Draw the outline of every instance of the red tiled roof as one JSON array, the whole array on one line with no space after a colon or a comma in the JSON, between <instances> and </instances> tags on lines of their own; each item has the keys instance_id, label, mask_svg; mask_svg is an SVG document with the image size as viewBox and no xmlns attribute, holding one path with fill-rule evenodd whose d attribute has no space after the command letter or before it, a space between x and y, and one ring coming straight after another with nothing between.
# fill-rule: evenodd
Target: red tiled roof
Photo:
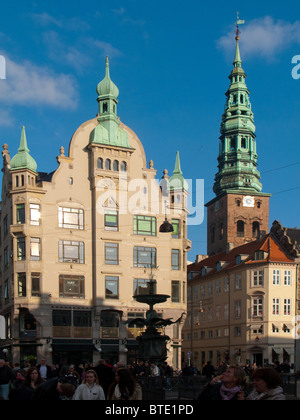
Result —
<instances>
[{"instance_id":1,"label":"red tiled roof","mask_svg":"<svg viewBox=\"0 0 300 420\"><path fill-rule=\"evenodd\" d=\"M285 252L282 246L273 238L272 234L268 234L259 241L250 242L232 249L229 253L224 252L214 255L202 260L198 263L191 264L187 267L188 272L201 272L203 267L212 268L207 274L215 273L217 270L217 263L221 261L227 263L222 270L227 270L236 266L241 265L236 263L236 257L239 255L243 255L247 256L240 264L248 264L267 262L272 262L293 263L294 259ZM266 257L265 259L255 260L255 251L264 251Z\"/></svg>"}]
</instances>

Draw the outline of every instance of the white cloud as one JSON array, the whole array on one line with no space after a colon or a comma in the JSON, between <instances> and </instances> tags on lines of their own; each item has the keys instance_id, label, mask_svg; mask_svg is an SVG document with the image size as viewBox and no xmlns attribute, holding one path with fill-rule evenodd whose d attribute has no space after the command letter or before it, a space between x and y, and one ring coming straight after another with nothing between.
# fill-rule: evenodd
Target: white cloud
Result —
<instances>
[{"instance_id":1,"label":"white cloud","mask_svg":"<svg viewBox=\"0 0 300 420\"><path fill-rule=\"evenodd\" d=\"M42 26L47 26L51 24L52 24L58 27L62 27L63 25L62 21L61 21L57 19L45 12L39 14L33 13L29 15L33 18L34 22L35 21L41 25Z\"/></svg>"},{"instance_id":2,"label":"white cloud","mask_svg":"<svg viewBox=\"0 0 300 420\"><path fill-rule=\"evenodd\" d=\"M44 67L40 67L34 64L29 61L25 61L21 63L16 62L6 56L6 78L0 85L0 103L30 106L37 106L44 105L56 107L64 109L69 108L75 109L77 105L77 83L73 76L62 74L54 74Z\"/></svg>"},{"instance_id":3,"label":"white cloud","mask_svg":"<svg viewBox=\"0 0 300 420\"><path fill-rule=\"evenodd\" d=\"M266 17L250 21L240 27L241 32L240 39L240 43L243 55L260 55L270 59L274 58L277 54L285 48L293 44L300 44L300 22L296 21L292 23L281 20L275 21L271 16L266 16ZM232 53L235 45L234 42L234 35L233 31L221 37L217 42L217 46L222 49L227 53Z\"/></svg>"},{"instance_id":4,"label":"white cloud","mask_svg":"<svg viewBox=\"0 0 300 420\"><path fill-rule=\"evenodd\" d=\"M93 39L91 39L90 42L101 51L102 51L103 54L111 58L121 56L123 55L123 53L112 45L112 44L102 41Z\"/></svg>"},{"instance_id":5,"label":"white cloud","mask_svg":"<svg viewBox=\"0 0 300 420\"><path fill-rule=\"evenodd\" d=\"M11 114L7 109L0 109L0 127L9 127L14 125L15 121L14 117Z\"/></svg>"}]
</instances>

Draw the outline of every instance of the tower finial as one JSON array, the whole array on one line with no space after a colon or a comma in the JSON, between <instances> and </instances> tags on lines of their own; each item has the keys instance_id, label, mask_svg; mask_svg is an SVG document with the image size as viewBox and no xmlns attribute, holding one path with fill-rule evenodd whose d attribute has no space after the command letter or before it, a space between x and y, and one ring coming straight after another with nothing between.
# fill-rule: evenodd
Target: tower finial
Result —
<instances>
[{"instance_id":1,"label":"tower finial","mask_svg":"<svg viewBox=\"0 0 300 420\"><path fill-rule=\"evenodd\" d=\"M245 24L245 20L243 20L239 19L239 13L237 10L237 19L235 23L236 23L236 29L235 34L236 32L236 38L235 38L238 42L239 38L239 33L240 35L239 26L241 24Z\"/></svg>"}]
</instances>

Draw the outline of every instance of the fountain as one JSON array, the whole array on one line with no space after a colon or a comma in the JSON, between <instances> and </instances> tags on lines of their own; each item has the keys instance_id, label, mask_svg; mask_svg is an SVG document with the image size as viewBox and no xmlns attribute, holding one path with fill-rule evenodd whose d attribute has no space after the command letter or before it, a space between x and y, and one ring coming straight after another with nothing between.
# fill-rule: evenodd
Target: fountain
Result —
<instances>
[{"instance_id":1,"label":"fountain","mask_svg":"<svg viewBox=\"0 0 300 420\"><path fill-rule=\"evenodd\" d=\"M160 318L154 308L155 304L164 303L171 296L163 294L156 294L155 291L156 280L154 280L151 266L151 272L149 284L149 293L147 294L137 295L133 296L136 301L147 304L149 305L149 309L146 313L146 318L139 318L133 319L128 322L129 327L137 326L138 327L146 327L146 330L135 339L138 341L138 356L139 360L146 360L157 363L164 362L167 358L167 343L171 338L165 334L161 334L158 330L163 327L180 322L184 314L184 312L178 320L174 321L171 318L165 319Z\"/></svg>"}]
</instances>

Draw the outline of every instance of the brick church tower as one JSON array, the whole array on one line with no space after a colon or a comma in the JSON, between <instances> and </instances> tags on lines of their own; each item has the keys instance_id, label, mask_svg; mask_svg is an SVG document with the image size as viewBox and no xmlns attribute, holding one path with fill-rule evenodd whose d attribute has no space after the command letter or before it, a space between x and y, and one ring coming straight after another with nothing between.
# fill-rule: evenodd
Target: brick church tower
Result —
<instances>
[{"instance_id":1,"label":"brick church tower","mask_svg":"<svg viewBox=\"0 0 300 420\"><path fill-rule=\"evenodd\" d=\"M228 246L235 247L256 239L260 232L269 230L269 194L261 192L260 174L257 168L257 155L254 119L249 98L250 93L245 83L246 75L241 66L242 62L240 56L238 23L244 23L238 21L236 35L236 49L233 68L229 77L230 85L226 93L227 99L220 129L221 133L219 147L218 168L213 189L216 197L206 204L207 210L207 254L212 255L224 251Z\"/></svg>"}]
</instances>

